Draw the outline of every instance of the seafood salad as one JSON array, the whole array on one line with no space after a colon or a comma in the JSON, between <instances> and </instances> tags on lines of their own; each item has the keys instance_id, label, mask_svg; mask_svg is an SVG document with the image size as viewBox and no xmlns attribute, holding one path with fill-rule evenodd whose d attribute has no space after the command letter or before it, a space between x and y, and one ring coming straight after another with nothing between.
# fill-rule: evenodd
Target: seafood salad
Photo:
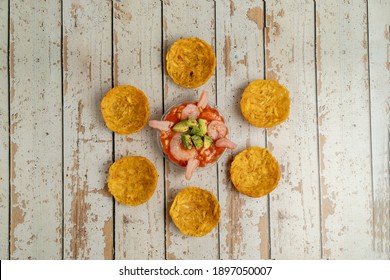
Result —
<instances>
[{"instance_id":1,"label":"seafood salad","mask_svg":"<svg viewBox=\"0 0 390 280\"><path fill-rule=\"evenodd\" d=\"M160 131L160 139L163 151L168 156L170 160L181 166L186 167L185 177L188 181L198 167L203 167L216 161L226 149L235 149L237 145L227 138L228 129L223 118L216 109L208 105L208 95L206 91L203 91L199 100L194 102L186 102L174 107L168 112L163 120L149 120L149 126Z\"/></svg>"}]
</instances>

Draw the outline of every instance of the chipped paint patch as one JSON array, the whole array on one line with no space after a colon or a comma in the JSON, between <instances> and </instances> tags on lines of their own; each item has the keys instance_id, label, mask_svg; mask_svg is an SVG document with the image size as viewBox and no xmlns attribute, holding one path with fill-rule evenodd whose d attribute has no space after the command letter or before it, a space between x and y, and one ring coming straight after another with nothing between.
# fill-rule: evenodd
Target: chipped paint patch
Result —
<instances>
[{"instance_id":1,"label":"chipped paint patch","mask_svg":"<svg viewBox=\"0 0 390 280\"><path fill-rule=\"evenodd\" d=\"M319 126L322 126L324 122L326 115L329 114L329 111L325 112L321 112L319 116L318 123Z\"/></svg>"},{"instance_id":2,"label":"chipped paint patch","mask_svg":"<svg viewBox=\"0 0 390 280\"><path fill-rule=\"evenodd\" d=\"M16 244L18 239L16 238L15 233L15 229L16 229L18 225L23 224L25 220L25 212L19 206L15 207L13 206L11 210L11 216L10 235L10 241L11 245L10 250L11 256L16 250Z\"/></svg>"},{"instance_id":3,"label":"chipped paint patch","mask_svg":"<svg viewBox=\"0 0 390 280\"><path fill-rule=\"evenodd\" d=\"M117 2L115 2L114 5L114 15L115 19L126 21L128 22L132 20L132 16L130 10L126 9L125 5Z\"/></svg>"},{"instance_id":4,"label":"chipped paint patch","mask_svg":"<svg viewBox=\"0 0 390 280\"><path fill-rule=\"evenodd\" d=\"M104 242L104 259L109 260L113 258L113 219L111 216L109 219L104 222L103 232Z\"/></svg>"},{"instance_id":5,"label":"chipped paint patch","mask_svg":"<svg viewBox=\"0 0 390 280\"><path fill-rule=\"evenodd\" d=\"M76 193L73 194L71 206L71 220L73 227L70 229L71 233L70 249L72 258L73 259L85 258L88 254L87 249L88 251L88 239L86 226L88 221L88 212L91 208L91 204L85 202L87 196L88 190L88 186L86 180L81 187L81 178L77 175L77 179L72 175L72 184L76 189Z\"/></svg>"},{"instance_id":6,"label":"chipped paint patch","mask_svg":"<svg viewBox=\"0 0 390 280\"><path fill-rule=\"evenodd\" d=\"M231 40L230 36L225 36L225 43L223 49L224 57L223 62L225 69L225 75L227 76L231 76L232 71L232 67L230 58L231 48Z\"/></svg>"},{"instance_id":7,"label":"chipped paint patch","mask_svg":"<svg viewBox=\"0 0 390 280\"><path fill-rule=\"evenodd\" d=\"M326 224L327 220L328 217L333 215L335 212L335 207L334 203L329 196L330 196L329 191L329 186L325 183L325 179L321 175L322 193L322 214L321 221L322 235L323 253L323 257L328 258L331 256L331 250L325 247L329 239L329 229Z\"/></svg>"},{"instance_id":8,"label":"chipped paint patch","mask_svg":"<svg viewBox=\"0 0 390 280\"><path fill-rule=\"evenodd\" d=\"M389 224L390 218L390 214L388 210L390 207L390 203L388 199L382 198L378 198L380 199L375 199L374 204L374 211L375 215L374 222L374 235L375 243L374 241L375 246L374 250L379 253L387 255L390 253L389 248L389 243L390 229ZM386 196L389 198L389 195Z\"/></svg>"},{"instance_id":9,"label":"chipped paint patch","mask_svg":"<svg viewBox=\"0 0 390 280\"><path fill-rule=\"evenodd\" d=\"M79 100L78 105L78 111L77 128L77 132L80 133L84 134L85 132L85 127L82 123L82 116L84 105L81 100Z\"/></svg>"},{"instance_id":10,"label":"chipped paint patch","mask_svg":"<svg viewBox=\"0 0 390 280\"><path fill-rule=\"evenodd\" d=\"M269 40L269 29L267 28L265 32L267 33L266 38L268 37L267 41L266 42L267 49L266 50L266 64L267 70L266 75L267 79L279 80L278 79L278 73L274 71L273 65L274 59L271 55L270 49L268 48Z\"/></svg>"},{"instance_id":11,"label":"chipped paint patch","mask_svg":"<svg viewBox=\"0 0 390 280\"><path fill-rule=\"evenodd\" d=\"M89 80L90 84L92 80L92 59L93 58L89 57L89 62L87 76Z\"/></svg>"},{"instance_id":12,"label":"chipped paint patch","mask_svg":"<svg viewBox=\"0 0 390 280\"><path fill-rule=\"evenodd\" d=\"M243 243L243 235L244 237L243 226L241 223L241 221L244 216L243 208L245 210L245 199L232 185L230 190L227 196L226 205L227 212L226 210L227 217L231 222L225 226L229 233L226 236L227 252L228 250L229 259L237 259L243 252L244 248L246 244Z\"/></svg>"},{"instance_id":13,"label":"chipped paint patch","mask_svg":"<svg viewBox=\"0 0 390 280\"><path fill-rule=\"evenodd\" d=\"M263 29L263 21L264 23L263 14L263 10L260 8L262 7L256 7L249 9L247 12L247 18L256 24L259 30Z\"/></svg>"},{"instance_id":14,"label":"chipped paint patch","mask_svg":"<svg viewBox=\"0 0 390 280\"><path fill-rule=\"evenodd\" d=\"M335 213L335 206L333 201L328 197L324 198L323 198L322 202L323 210L323 219L326 220L327 218Z\"/></svg>"},{"instance_id":15,"label":"chipped paint patch","mask_svg":"<svg viewBox=\"0 0 390 280\"><path fill-rule=\"evenodd\" d=\"M65 34L63 38L63 69L66 74L68 71L68 38L67 33L65 30Z\"/></svg>"},{"instance_id":16,"label":"chipped paint patch","mask_svg":"<svg viewBox=\"0 0 390 280\"><path fill-rule=\"evenodd\" d=\"M16 143L12 142L11 143L11 173L11 177L12 183L15 180L16 176L16 169L15 156L18 149L18 145Z\"/></svg>"},{"instance_id":17,"label":"chipped paint patch","mask_svg":"<svg viewBox=\"0 0 390 280\"><path fill-rule=\"evenodd\" d=\"M367 49L367 32L364 32L363 37L363 48L366 49Z\"/></svg>"},{"instance_id":18,"label":"chipped paint patch","mask_svg":"<svg viewBox=\"0 0 390 280\"><path fill-rule=\"evenodd\" d=\"M267 149L272 153L274 150L275 149L272 143L273 142L267 142Z\"/></svg>"},{"instance_id":19,"label":"chipped paint patch","mask_svg":"<svg viewBox=\"0 0 390 280\"><path fill-rule=\"evenodd\" d=\"M285 13L284 9L281 9L277 14L277 16L282 17L284 17Z\"/></svg>"},{"instance_id":20,"label":"chipped paint patch","mask_svg":"<svg viewBox=\"0 0 390 280\"><path fill-rule=\"evenodd\" d=\"M366 52L363 56L363 63L365 71L368 71L368 52ZM368 89L368 80L366 83L366 89ZM348 89L350 90L350 85Z\"/></svg>"},{"instance_id":21,"label":"chipped paint patch","mask_svg":"<svg viewBox=\"0 0 390 280\"><path fill-rule=\"evenodd\" d=\"M167 260L177 260L177 258L174 253L168 253L167 256Z\"/></svg>"},{"instance_id":22,"label":"chipped paint patch","mask_svg":"<svg viewBox=\"0 0 390 280\"><path fill-rule=\"evenodd\" d=\"M292 191L296 191L302 194L303 193L303 189L302 180L298 182L298 185L292 188Z\"/></svg>"},{"instance_id":23,"label":"chipped paint patch","mask_svg":"<svg viewBox=\"0 0 390 280\"><path fill-rule=\"evenodd\" d=\"M167 29L168 27L167 22L167 18L164 14L163 19L163 30L165 34L167 33Z\"/></svg>"},{"instance_id":24,"label":"chipped paint patch","mask_svg":"<svg viewBox=\"0 0 390 280\"><path fill-rule=\"evenodd\" d=\"M233 16L235 11L236 10L235 5L233 0L230 0L230 16Z\"/></svg>"},{"instance_id":25,"label":"chipped paint patch","mask_svg":"<svg viewBox=\"0 0 390 280\"><path fill-rule=\"evenodd\" d=\"M80 4L76 3L72 3L71 6L71 16L74 20L74 27L77 28L78 18L78 10L82 9L82 6Z\"/></svg>"},{"instance_id":26,"label":"chipped paint patch","mask_svg":"<svg viewBox=\"0 0 390 280\"><path fill-rule=\"evenodd\" d=\"M241 64L247 66L248 64L247 58L247 54L245 54L243 59L240 60L236 63Z\"/></svg>"},{"instance_id":27,"label":"chipped paint patch","mask_svg":"<svg viewBox=\"0 0 390 280\"><path fill-rule=\"evenodd\" d=\"M269 222L267 213L264 213L260 218L258 225L258 230L260 234L260 254L259 258L262 259L270 259L269 250Z\"/></svg>"}]
</instances>

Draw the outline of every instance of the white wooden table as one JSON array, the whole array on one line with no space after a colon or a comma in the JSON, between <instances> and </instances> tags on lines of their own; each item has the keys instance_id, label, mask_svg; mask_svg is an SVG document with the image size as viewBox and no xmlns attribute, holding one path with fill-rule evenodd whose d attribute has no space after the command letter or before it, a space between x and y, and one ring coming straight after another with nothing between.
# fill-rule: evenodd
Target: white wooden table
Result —
<instances>
[{"instance_id":1,"label":"white wooden table","mask_svg":"<svg viewBox=\"0 0 390 280\"><path fill-rule=\"evenodd\" d=\"M0 259L292 259L390 259L390 243L389 130L390 126L390 0L332 0L200 1L72 0L34 1L0 0ZM227 113L231 139L238 143L238 149L228 154L218 166L197 174L189 181L169 163L164 161L157 144L155 132L148 128L126 137L111 133L104 125L99 106L101 98L113 85L130 84L143 90L149 98L152 118L158 119L169 106L190 97L197 98L203 88L210 92L211 100ZM142 155L154 162L159 174L157 190L149 202L137 207L129 207L116 203L107 191L107 171L112 161L126 155ZM174 84L165 71L165 53L176 39L194 36L204 39L214 47L217 58L216 74L203 86L195 90L181 88ZM267 147L279 161L283 173L277 189L268 196L256 199L239 194L229 181L229 163L235 154L252 145ZM291 113L288 121L272 129L259 129L249 125L242 116L238 104L243 90L252 79L279 79L291 92ZM213 191L221 203L221 219L218 227L202 238L184 237L175 227L168 214L171 202L179 190L192 184Z\"/></svg>"}]
</instances>

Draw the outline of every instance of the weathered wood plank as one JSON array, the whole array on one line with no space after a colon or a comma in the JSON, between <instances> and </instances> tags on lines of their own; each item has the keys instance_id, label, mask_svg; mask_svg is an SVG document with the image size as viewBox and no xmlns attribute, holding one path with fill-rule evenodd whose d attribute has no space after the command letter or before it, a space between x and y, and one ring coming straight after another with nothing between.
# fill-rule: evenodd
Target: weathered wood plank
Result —
<instances>
[{"instance_id":1,"label":"weathered wood plank","mask_svg":"<svg viewBox=\"0 0 390 280\"><path fill-rule=\"evenodd\" d=\"M64 101L64 259L111 259L113 255L113 200L106 187L108 169L112 162L112 133L107 129L101 116L100 107L100 102L105 93L112 87L111 69L111 1L71 1L65 0L63 4L63 45Z\"/></svg>"},{"instance_id":2,"label":"weathered wood plank","mask_svg":"<svg viewBox=\"0 0 390 280\"><path fill-rule=\"evenodd\" d=\"M170 206L177 192L185 187L194 185L210 191L217 196L217 170L216 165L206 171L196 173L189 182L184 179L184 172L175 167L172 163L166 162L166 169L165 179L166 189L166 211L167 222L166 229L166 253L168 259L215 259L219 257L218 250L218 230L215 229L207 235L200 238L196 238L182 235L171 220L169 213ZM164 60L167 52L172 43L181 38L192 37L199 37L214 46L215 36L214 1L207 1L191 2L190 1L163 1L163 34ZM215 75L204 85L196 89L186 89L175 84L164 69L164 106L165 110L178 103L190 100L194 100L198 99L203 89L209 92L211 102L215 103L216 100Z\"/></svg>"},{"instance_id":3,"label":"weathered wood plank","mask_svg":"<svg viewBox=\"0 0 390 280\"><path fill-rule=\"evenodd\" d=\"M389 17L390 13L390 2L382 0L368 1L369 43L370 82L371 96L371 118L373 179L374 219L374 245L375 257L385 259L390 259L390 196L389 173L389 145L390 123L390 21Z\"/></svg>"},{"instance_id":4,"label":"weathered wood plank","mask_svg":"<svg viewBox=\"0 0 390 280\"><path fill-rule=\"evenodd\" d=\"M8 5L7 1L2 1L0 4L0 16L1 20L0 25L0 85L1 83L0 92L0 131L1 129L0 138L0 259L4 260L9 258L9 112L8 107L9 103L8 92L8 26Z\"/></svg>"},{"instance_id":5,"label":"weathered wood plank","mask_svg":"<svg viewBox=\"0 0 390 280\"><path fill-rule=\"evenodd\" d=\"M319 203L318 150L317 128L316 79L315 72L314 3L310 0L291 1L269 0L266 6L267 21L266 38L266 55L267 79L274 79L278 81L289 89L291 101L290 116L286 122L273 128L267 130L268 148L278 160L281 168L281 178L277 189L270 194L271 246L271 259L321 259L320 214Z\"/></svg>"},{"instance_id":6,"label":"weathered wood plank","mask_svg":"<svg viewBox=\"0 0 390 280\"><path fill-rule=\"evenodd\" d=\"M162 112L161 27L161 2L157 0L139 1L138 0L114 1L114 82L119 85L130 84L142 90L148 98L151 112L150 119L160 119ZM164 161L156 141L156 132L147 126L140 132L126 136L115 134L115 154L116 160L127 155L138 155L143 156L151 160L155 166L159 175L159 181L155 192L151 199L146 203L136 207L130 207L117 203L115 207L115 228L116 240L115 245L116 259L165 259L165 244L164 179Z\"/></svg>"},{"instance_id":7,"label":"weathered wood plank","mask_svg":"<svg viewBox=\"0 0 390 280\"><path fill-rule=\"evenodd\" d=\"M371 182L370 122L369 109L369 94L367 38L367 18L365 1L333 1L317 1L316 10L318 92L320 179L321 193L323 258L334 259L360 259L373 257L373 198Z\"/></svg>"},{"instance_id":8,"label":"weathered wood plank","mask_svg":"<svg viewBox=\"0 0 390 280\"><path fill-rule=\"evenodd\" d=\"M11 134L11 194L12 200L10 234L10 251L12 259L56 259L61 258L62 248L62 140L61 71L61 1L11 1L10 14L10 90Z\"/></svg>"},{"instance_id":9,"label":"weathered wood plank","mask_svg":"<svg viewBox=\"0 0 390 280\"><path fill-rule=\"evenodd\" d=\"M244 149L254 145L265 147L265 135L264 130L251 126L244 118L241 113L239 103L243 91L250 81L264 78L263 35L263 1L235 1L224 1L216 1L217 67L217 97L218 107L226 114L226 118L229 128L229 138L239 145L234 152L229 152L219 165L219 195L221 206L220 239L220 254L222 259L269 259L269 235L268 202L267 196L257 199L243 195L236 191L230 180L229 168L233 156Z\"/></svg>"}]
</instances>

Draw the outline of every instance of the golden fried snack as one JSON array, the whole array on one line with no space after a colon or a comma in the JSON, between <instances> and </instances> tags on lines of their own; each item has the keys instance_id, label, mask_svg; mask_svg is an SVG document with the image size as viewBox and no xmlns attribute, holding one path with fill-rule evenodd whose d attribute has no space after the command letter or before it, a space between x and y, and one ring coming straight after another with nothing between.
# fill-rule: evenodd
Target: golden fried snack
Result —
<instances>
[{"instance_id":1,"label":"golden fried snack","mask_svg":"<svg viewBox=\"0 0 390 280\"><path fill-rule=\"evenodd\" d=\"M188 188L181 190L176 196L170 209L170 215L174 223L183 234L198 237L203 236L210 232L218 223L220 216L220 206L215 196L210 192L197 187L188 187Z\"/></svg>"},{"instance_id":2,"label":"golden fried snack","mask_svg":"<svg viewBox=\"0 0 390 280\"><path fill-rule=\"evenodd\" d=\"M269 193L275 189L280 179L280 169L277 161L268 150L257 146L253 146L241 152L235 156L230 169L232 183L239 192L251 197L260 197Z\"/></svg>"},{"instance_id":3,"label":"golden fried snack","mask_svg":"<svg viewBox=\"0 0 390 280\"><path fill-rule=\"evenodd\" d=\"M104 120L108 128L113 131L120 134L128 134L140 131L146 124L150 113L148 99L142 91L130 85L123 85L121 86L117 86L111 89L104 97L101 102L101 109Z\"/></svg>"},{"instance_id":4,"label":"golden fried snack","mask_svg":"<svg viewBox=\"0 0 390 280\"><path fill-rule=\"evenodd\" d=\"M150 199L154 192L157 185L158 175L153 163L146 158L141 156L128 156L122 158L111 165L109 171L108 188L110 192L118 202L131 206L139 205Z\"/></svg>"},{"instance_id":5,"label":"golden fried snack","mask_svg":"<svg viewBox=\"0 0 390 280\"><path fill-rule=\"evenodd\" d=\"M175 83L184 87L191 88L199 87L208 81L211 76L213 75L216 64L216 57L210 45L204 41L198 38L187 38L176 41L171 47L166 57L167 65L167 71L169 75Z\"/></svg>"},{"instance_id":6,"label":"golden fried snack","mask_svg":"<svg viewBox=\"0 0 390 280\"><path fill-rule=\"evenodd\" d=\"M276 81L272 80L254 80L245 89L240 102L241 112L248 122L257 127L267 128L275 126L283 122L288 118L290 109L290 104L289 91L283 86Z\"/></svg>"}]
</instances>

